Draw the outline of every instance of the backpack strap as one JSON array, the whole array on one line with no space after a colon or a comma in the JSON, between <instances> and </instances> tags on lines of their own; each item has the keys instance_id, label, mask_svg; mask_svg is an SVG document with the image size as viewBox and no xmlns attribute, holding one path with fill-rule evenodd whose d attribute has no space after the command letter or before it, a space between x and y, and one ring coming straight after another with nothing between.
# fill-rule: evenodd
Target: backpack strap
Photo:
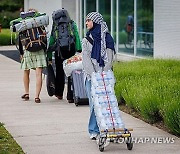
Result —
<instances>
[{"instance_id":1,"label":"backpack strap","mask_svg":"<svg viewBox=\"0 0 180 154\"><path fill-rule=\"evenodd\" d=\"M93 39L88 36L84 37L89 41L92 46L93 44Z\"/></svg>"},{"instance_id":2,"label":"backpack strap","mask_svg":"<svg viewBox=\"0 0 180 154\"><path fill-rule=\"evenodd\" d=\"M70 29L72 32L73 35L74 33L74 21L72 19L70 22Z\"/></svg>"},{"instance_id":3,"label":"backpack strap","mask_svg":"<svg viewBox=\"0 0 180 154\"><path fill-rule=\"evenodd\" d=\"M52 36L56 39L58 38L57 29L58 31L57 25L53 22L52 28L51 35Z\"/></svg>"},{"instance_id":4,"label":"backpack strap","mask_svg":"<svg viewBox=\"0 0 180 154\"><path fill-rule=\"evenodd\" d=\"M16 47L19 51L22 56L24 53L23 47L20 36L21 32L17 35L19 36L16 38L16 44L15 42Z\"/></svg>"}]
</instances>

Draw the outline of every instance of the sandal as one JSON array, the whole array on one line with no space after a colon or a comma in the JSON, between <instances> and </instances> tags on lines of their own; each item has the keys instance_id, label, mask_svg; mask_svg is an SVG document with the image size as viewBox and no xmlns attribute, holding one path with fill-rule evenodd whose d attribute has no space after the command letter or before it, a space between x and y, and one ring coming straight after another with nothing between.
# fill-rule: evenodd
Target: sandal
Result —
<instances>
[{"instance_id":1,"label":"sandal","mask_svg":"<svg viewBox=\"0 0 180 154\"><path fill-rule=\"evenodd\" d=\"M41 102L40 98L35 98L35 103L40 103Z\"/></svg>"},{"instance_id":2,"label":"sandal","mask_svg":"<svg viewBox=\"0 0 180 154\"><path fill-rule=\"evenodd\" d=\"M20 97L26 101L29 100L29 94L25 94L22 96Z\"/></svg>"}]
</instances>

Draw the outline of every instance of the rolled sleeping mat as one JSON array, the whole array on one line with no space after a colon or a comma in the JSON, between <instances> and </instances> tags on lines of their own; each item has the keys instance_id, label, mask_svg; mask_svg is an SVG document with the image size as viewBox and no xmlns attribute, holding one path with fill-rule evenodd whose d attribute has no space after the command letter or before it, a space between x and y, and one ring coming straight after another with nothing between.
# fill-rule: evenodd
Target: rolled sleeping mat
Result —
<instances>
[{"instance_id":1,"label":"rolled sleeping mat","mask_svg":"<svg viewBox=\"0 0 180 154\"><path fill-rule=\"evenodd\" d=\"M13 19L10 23L10 26L12 26L21 22L22 20L22 18L18 18L14 20Z\"/></svg>"},{"instance_id":2,"label":"rolled sleeping mat","mask_svg":"<svg viewBox=\"0 0 180 154\"><path fill-rule=\"evenodd\" d=\"M33 17L37 17L46 15L46 13L38 13L34 14L34 16L32 16L33 14L29 14L29 12L21 12L20 14L20 18L15 19L11 21L10 22L10 26L12 26L19 23L23 20L26 20L32 18ZM24 15L24 16L23 17L23 15ZM24 18L25 16L25 19ZM31 16L30 16L30 15L31 15Z\"/></svg>"},{"instance_id":3,"label":"rolled sleeping mat","mask_svg":"<svg viewBox=\"0 0 180 154\"><path fill-rule=\"evenodd\" d=\"M20 23L16 24L11 26L10 29L14 32L19 32L29 29L36 27L45 26L49 25L49 17L48 15L44 15L42 16L34 17L32 18L20 21Z\"/></svg>"},{"instance_id":4,"label":"rolled sleeping mat","mask_svg":"<svg viewBox=\"0 0 180 154\"><path fill-rule=\"evenodd\" d=\"M29 11L27 12L21 12L20 15L21 18L24 19L27 17L34 17L36 12L34 11Z\"/></svg>"}]
</instances>

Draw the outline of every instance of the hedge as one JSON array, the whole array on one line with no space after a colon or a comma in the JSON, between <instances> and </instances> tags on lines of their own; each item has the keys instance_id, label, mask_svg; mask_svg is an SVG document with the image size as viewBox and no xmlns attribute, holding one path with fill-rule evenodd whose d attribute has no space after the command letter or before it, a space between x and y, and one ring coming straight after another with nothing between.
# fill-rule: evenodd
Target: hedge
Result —
<instances>
[{"instance_id":1,"label":"hedge","mask_svg":"<svg viewBox=\"0 0 180 154\"><path fill-rule=\"evenodd\" d=\"M11 33L9 29L2 29L0 33L0 45L11 45ZM15 44L15 33L12 33L12 44Z\"/></svg>"},{"instance_id":2,"label":"hedge","mask_svg":"<svg viewBox=\"0 0 180 154\"><path fill-rule=\"evenodd\" d=\"M128 106L134 109L141 114L143 118L151 123L154 123L162 120L170 131L174 134L180 135L180 75L180 61L176 60L162 60L142 60L130 62L116 63L114 65L114 70L116 81L115 89L118 100L122 97L125 101Z\"/></svg>"}]
</instances>

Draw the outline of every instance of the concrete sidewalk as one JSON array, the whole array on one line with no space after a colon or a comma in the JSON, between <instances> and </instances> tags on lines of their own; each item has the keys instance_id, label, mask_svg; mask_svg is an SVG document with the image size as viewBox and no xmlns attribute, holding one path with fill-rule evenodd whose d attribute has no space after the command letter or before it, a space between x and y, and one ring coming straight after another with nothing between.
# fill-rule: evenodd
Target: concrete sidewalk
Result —
<instances>
[{"instance_id":1,"label":"concrete sidewalk","mask_svg":"<svg viewBox=\"0 0 180 154\"><path fill-rule=\"evenodd\" d=\"M4 51L13 50L17 50L16 46L14 45L11 45L7 46L0 46L0 51Z\"/></svg>"},{"instance_id":2,"label":"concrete sidewalk","mask_svg":"<svg viewBox=\"0 0 180 154\"><path fill-rule=\"evenodd\" d=\"M87 132L87 128L89 113L89 106L81 106L77 107L73 104L69 104L65 99L61 101L58 100L54 97L49 97L46 92L45 79L43 83L42 91L41 95L42 103L38 104L34 103L35 89L35 72L31 70L30 97L30 101L25 102L20 99L20 97L23 93L23 84L22 80L23 72L20 68L20 64L0 54L0 93L0 122L4 122L5 126L25 152L28 154L76 154L99 154L100 152L95 141L90 140ZM112 143L107 147L105 149L104 153L111 154L127 153L134 154L140 153L141 154L161 154L159 153L167 154L171 153L176 154L180 154L180 140L176 137L129 115L122 112L122 116L127 128L133 128L132 137L136 139L137 137L139 143L135 143L133 148L130 152L126 147L126 144L118 144ZM158 138L158 143L151 143L153 138ZM162 143L165 139L170 139L170 143ZM145 143L141 143L146 139L144 138L152 140Z\"/></svg>"}]
</instances>

